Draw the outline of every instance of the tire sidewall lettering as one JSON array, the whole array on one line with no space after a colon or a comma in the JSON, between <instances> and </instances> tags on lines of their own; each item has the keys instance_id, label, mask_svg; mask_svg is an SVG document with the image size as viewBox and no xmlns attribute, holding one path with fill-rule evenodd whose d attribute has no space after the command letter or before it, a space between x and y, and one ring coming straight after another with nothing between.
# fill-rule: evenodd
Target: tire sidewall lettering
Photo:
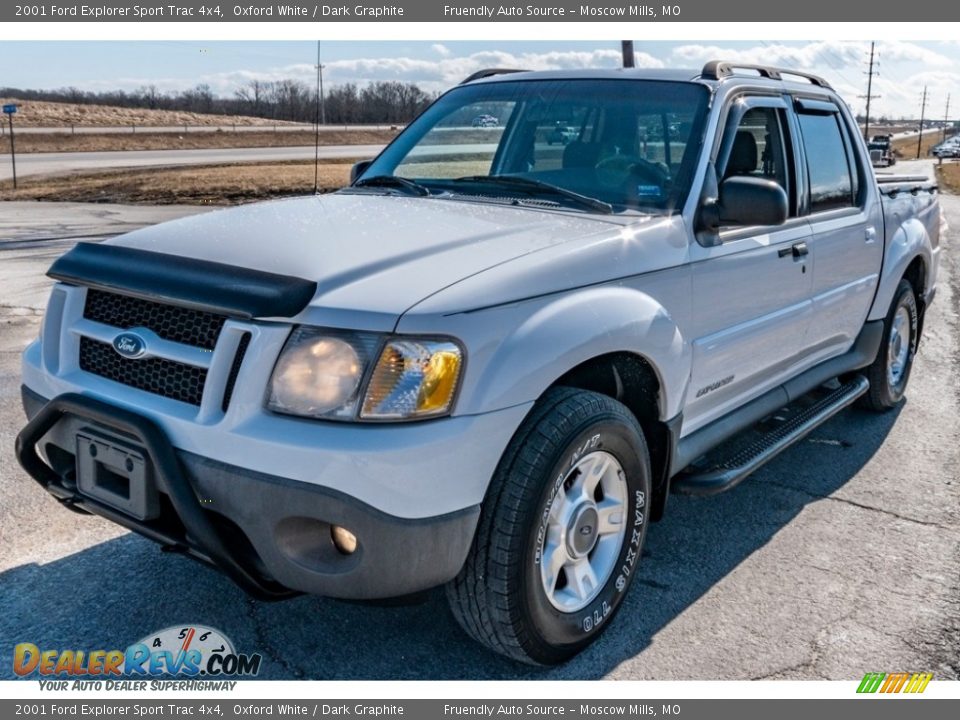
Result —
<instances>
[{"instance_id":1,"label":"tire sidewall lettering","mask_svg":"<svg viewBox=\"0 0 960 720\"><path fill-rule=\"evenodd\" d=\"M545 637L549 642L565 644L578 642L602 629L613 615L628 589L640 556L649 516L648 501L648 482L639 460L630 452L631 444L625 429L618 426L602 427L605 423L599 422L579 434L549 475L550 480L539 503L536 529L531 534L531 562L528 567L529 579L528 601L551 617L556 624L564 629L557 636ZM539 578L550 508L569 471L585 454L595 450L604 450L617 458L625 472L628 490L625 518L628 525L616 564L603 589L589 605L575 613L562 613L552 606L543 591ZM540 628L544 636L551 634L548 628Z\"/></svg>"}]
</instances>

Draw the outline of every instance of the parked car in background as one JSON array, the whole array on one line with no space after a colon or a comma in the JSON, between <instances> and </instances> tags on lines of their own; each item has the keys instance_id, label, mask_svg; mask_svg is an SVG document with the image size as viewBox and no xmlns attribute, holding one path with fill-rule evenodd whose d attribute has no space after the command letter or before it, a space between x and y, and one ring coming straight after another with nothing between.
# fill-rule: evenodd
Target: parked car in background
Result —
<instances>
[{"instance_id":1,"label":"parked car in background","mask_svg":"<svg viewBox=\"0 0 960 720\"><path fill-rule=\"evenodd\" d=\"M498 118L492 115L484 114L474 118L472 122L473 127L487 128L490 127L498 127L500 123Z\"/></svg>"},{"instance_id":2,"label":"parked car in background","mask_svg":"<svg viewBox=\"0 0 960 720\"><path fill-rule=\"evenodd\" d=\"M577 137L578 132L577 128L567 125L561 123L557 123L547 136L547 141L548 145L552 145L557 144L566 145Z\"/></svg>"},{"instance_id":3,"label":"parked car in background","mask_svg":"<svg viewBox=\"0 0 960 720\"><path fill-rule=\"evenodd\" d=\"M935 157L942 158L955 158L960 157L960 137L953 137L931 148L931 152Z\"/></svg>"}]
</instances>

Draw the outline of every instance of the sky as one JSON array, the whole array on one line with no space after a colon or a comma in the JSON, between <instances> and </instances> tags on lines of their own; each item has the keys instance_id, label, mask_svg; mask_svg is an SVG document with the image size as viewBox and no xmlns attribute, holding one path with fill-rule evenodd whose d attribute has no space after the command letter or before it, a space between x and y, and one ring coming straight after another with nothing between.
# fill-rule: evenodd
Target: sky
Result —
<instances>
[{"instance_id":1,"label":"sky","mask_svg":"<svg viewBox=\"0 0 960 720\"><path fill-rule=\"evenodd\" d=\"M272 80L290 77L314 84L317 43L294 41L232 42L6 41L0 44L0 86L35 89L49 89L73 86L85 90L132 90L151 84L163 91L184 90L202 82L209 85L216 95L228 96L251 79ZM356 40L320 43L325 84L395 80L416 82L428 91L444 90L473 72L486 67L513 67L534 69L620 66L619 42L609 41L569 42L431 42ZM748 41L742 42L636 42L637 64L642 67L698 68L709 59L771 64L824 75L858 113L864 109L869 52L869 42L828 40L811 42ZM874 80L873 117L919 117L922 87L929 86L927 117L943 119L948 93L953 95L951 118L960 117L960 43L881 41L877 43L878 75Z\"/></svg>"}]
</instances>

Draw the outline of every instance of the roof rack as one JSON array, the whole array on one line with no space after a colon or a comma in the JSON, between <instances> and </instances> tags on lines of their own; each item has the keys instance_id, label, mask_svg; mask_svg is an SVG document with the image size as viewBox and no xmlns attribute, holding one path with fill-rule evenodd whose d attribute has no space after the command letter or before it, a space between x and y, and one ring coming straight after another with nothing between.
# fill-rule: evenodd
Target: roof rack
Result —
<instances>
[{"instance_id":1,"label":"roof rack","mask_svg":"<svg viewBox=\"0 0 960 720\"><path fill-rule=\"evenodd\" d=\"M720 80L734 75L736 70L754 70L762 77L775 80L782 80L784 75L804 78L814 85L828 89L833 88L823 77L801 71L760 65L721 61L710 61L704 65L701 74L702 78L712 80Z\"/></svg>"},{"instance_id":2,"label":"roof rack","mask_svg":"<svg viewBox=\"0 0 960 720\"><path fill-rule=\"evenodd\" d=\"M526 72L527 71L522 69L500 68L489 68L475 72L459 83L462 84L466 84L478 80L498 75L522 72Z\"/></svg>"}]
</instances>

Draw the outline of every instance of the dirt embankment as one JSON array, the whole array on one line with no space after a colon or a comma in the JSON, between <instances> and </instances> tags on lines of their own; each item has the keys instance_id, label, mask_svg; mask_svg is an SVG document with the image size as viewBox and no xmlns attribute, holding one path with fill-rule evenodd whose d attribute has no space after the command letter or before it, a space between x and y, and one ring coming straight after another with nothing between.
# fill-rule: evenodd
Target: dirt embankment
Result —
<instances>
[{"instance_id":1,"label":"dirt embankment","mask_svg":"<svg viewBox=\"0 0 960 720\"><path fill-rule=\"evenodd\" d=\"M151 126L155 127L176 126L222 126L226 125L253 126L291 125L296 124L249 116L229 116L192 112L82 104L0 98L0 104L18 104L15 123L23 127L116 126Z\"/></svg>"},{"instance_id":2,"label":"dirt embankment","mask_svg":"<svg viewBox=\"0 0 960 720\"><path fill-rule=\"evenodd\" d=\"M951 193L960 195L960 161L952 160L944 160L944 162L936 167L936 174L939 185L944 189Z\"/></svg>"},{"instance_id":3,"label":"dirt embankment","mask_svg":"<svg viewBox=\"0 0 960 720\"><path fill-rule=\"evenodd\" d=\"M228 205L272 198L312 193L314 189L314 163L299 162L200 166L160 169L139 169L25 178L18 183L18 188L15 192L10 181L0 182L0 199L122 203ZM347 185L352 159L325 161L319 165L318 184L320 192L328 192Z\"/></svg>"},{"instance_id":4,"label":"dirt embankment","mask_svg":"<svg viewBox=\"0 0 960 720\"><path fill-rule=\"evenodd\" d=\"M918 136L911 136L913 137L895 139L892 143L893 148L896 155L899 159L917 159ZM920 145L920 151L919 158L927 158L930 154L930 149L935 145L939 144L943 139L943 135L941 130L930 129L924 131L919 143Z\"/></svg>"}]
</instances>

